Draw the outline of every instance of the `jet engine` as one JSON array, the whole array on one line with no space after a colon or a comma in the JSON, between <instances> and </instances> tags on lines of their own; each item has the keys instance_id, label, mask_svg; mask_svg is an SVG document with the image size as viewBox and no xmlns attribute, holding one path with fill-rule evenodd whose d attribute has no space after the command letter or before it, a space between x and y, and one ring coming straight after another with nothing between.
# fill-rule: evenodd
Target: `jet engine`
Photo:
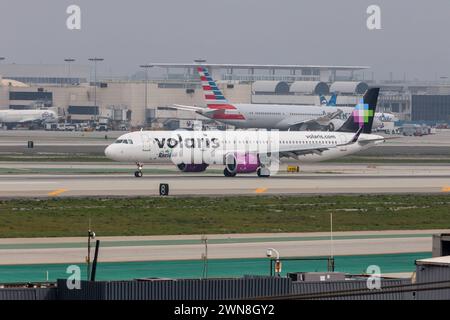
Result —
<instances>
[{"instance_id":1,"label":"jet engine","mask_svg":"<svg viewBox=\"0 0 450 320\"><path fill-rule=\"evenodd\" d=\"M227 155L225 160L226 164L224 171L224 175L228 177L232 177L239 173L252 173L257 171L260 166L260 163L257 154L247 153L233 153Z\"/></svg>"},{"instance_id":2,"label":"jet engine","mask_svg":"<svg viewBox=\"0 0 450 320\"><path fill-rule=\"evenodd\" d=\"M330 121L327 127L327 130L330 131L335 131L339 129L344 123L344 121L340 119L334 119Z\"/></svg>"},{"instance_id":3,"label":"jet engine","mask_svg":"<svg viewBox=\"0 0 450 320\"><path fill-rule=\"evenodd\" d=\"M183 172L202 172L206 170L209 165L204 163L202 164L188 164L182 163L178 165L177 164L178 169Z\"/></svg>"}]
</instances>

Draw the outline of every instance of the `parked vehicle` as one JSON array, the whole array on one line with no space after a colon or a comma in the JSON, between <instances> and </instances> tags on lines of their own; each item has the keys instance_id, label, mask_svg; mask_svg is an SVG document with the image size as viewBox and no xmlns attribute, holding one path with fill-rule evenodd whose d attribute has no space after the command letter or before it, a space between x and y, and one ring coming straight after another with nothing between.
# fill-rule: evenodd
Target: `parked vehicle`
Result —
<instances>
[{"instance_id":1,"label":"parked vehicle","mask_svg":"<svg viewBox=\"0 0 450 320\"><path fill-rule=\"evenodd\" d=\"M59 131L74 131L76 130L76 126L71 124L67 124L63 123L65 124L58 124L56 130Z\"/></svg>"},{"instance_id":2,"label":"parked vehicle","mask_svg":"<svg viewBox=\"0 0 450 320\"><path fill-rule=\"evenodd\" d=\"M96 131L107 131L109 130L107 125L105 124L100 124L96 126Z\"/></svg>"}]
</instances>

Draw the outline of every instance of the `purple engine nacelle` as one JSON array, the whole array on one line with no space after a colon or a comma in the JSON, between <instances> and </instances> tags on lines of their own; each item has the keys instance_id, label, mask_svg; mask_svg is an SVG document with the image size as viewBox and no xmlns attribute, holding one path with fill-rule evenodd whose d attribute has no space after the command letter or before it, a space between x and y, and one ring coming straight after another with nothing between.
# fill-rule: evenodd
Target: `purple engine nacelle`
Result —
<instances>
[{"instance_id":1,"label":"purple engine nacelle","mask_svg":"<svg viewBox=\"0 0 450 320\"><path fill-rule=\"evenodd\" d=\"M257 155L250 153L238 153L234 154L227 155L227 162L226 166L228 171L234 173L251 173L256 172L259 167L260 167L260 163Z\"/></svg>"},{"instance_id":2,"label":"purple engine nacelle","mask_svg":"<svg viewBox=\"0 0 450 320\"><path fill-rule=\"evenodd\" d=\"M177 164L178 169L183 172L202 172L206 170L209 165L207 164L186 164L182 163L178 165Z\"/></svg>"}]
</instances>

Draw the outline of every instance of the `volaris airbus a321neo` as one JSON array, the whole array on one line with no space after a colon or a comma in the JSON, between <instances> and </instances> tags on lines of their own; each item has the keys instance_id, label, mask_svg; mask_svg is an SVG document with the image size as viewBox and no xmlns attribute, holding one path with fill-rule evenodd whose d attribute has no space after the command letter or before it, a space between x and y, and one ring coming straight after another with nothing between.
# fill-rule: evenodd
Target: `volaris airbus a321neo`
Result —
<instances>
[{"instance_id":1,"label":"volaris airbus a321neo","mask_svg":"<svg viewBox=\"0 0 450 320\"><path fill-rule=\"evenodd\" d=\"M157 163L164 161L170 161L183 172L204 172L211 164L224 165L224 176L233 177L241 173L256 173L260 177L266 177L276 173L280 159L285 157L292 158L300 162L313 162L339 158L368 148L385 141L384 137L371 134L371 130L379 92L379 88L372 88L367 91L360 103L355 106L351 115L337 132L323 131L212 131L144 131L127 133L118 138L115 142L106 148L105 153L108 158L118 161L136 163L138 169L135 173L135 177L142 177L142 168L144 164Z\"/></svg>"}]
</instances>

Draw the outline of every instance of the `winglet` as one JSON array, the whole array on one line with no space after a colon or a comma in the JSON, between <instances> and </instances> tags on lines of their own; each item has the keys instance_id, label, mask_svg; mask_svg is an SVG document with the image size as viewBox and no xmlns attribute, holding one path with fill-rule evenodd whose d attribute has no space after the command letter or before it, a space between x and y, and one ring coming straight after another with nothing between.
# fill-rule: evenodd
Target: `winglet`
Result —
<instances>
[{"instance_id":1,"label":"winglet","mask_svg":"<svg viewBox=\"0 0 450 320\"><path fill-rule=\"evenodd\" d=\"M356 143L358 140L361 133L363 132L364 126L361 126L355 134L352 139L349 143L350 144Z\"/></svg>"},{"instance_id":2,"label":"winglet","mask_svg":"<svg viewBox=\"0 0 450 320\"><path fill-rule=\"evenodd\" d=\"M361 133L363 132L364 126L363 126L358 129L358 130L352 138L351 140L345 143L337 145L338 146L346 146L351 145L357 142Z\"/></svg>"}]
</instances>

